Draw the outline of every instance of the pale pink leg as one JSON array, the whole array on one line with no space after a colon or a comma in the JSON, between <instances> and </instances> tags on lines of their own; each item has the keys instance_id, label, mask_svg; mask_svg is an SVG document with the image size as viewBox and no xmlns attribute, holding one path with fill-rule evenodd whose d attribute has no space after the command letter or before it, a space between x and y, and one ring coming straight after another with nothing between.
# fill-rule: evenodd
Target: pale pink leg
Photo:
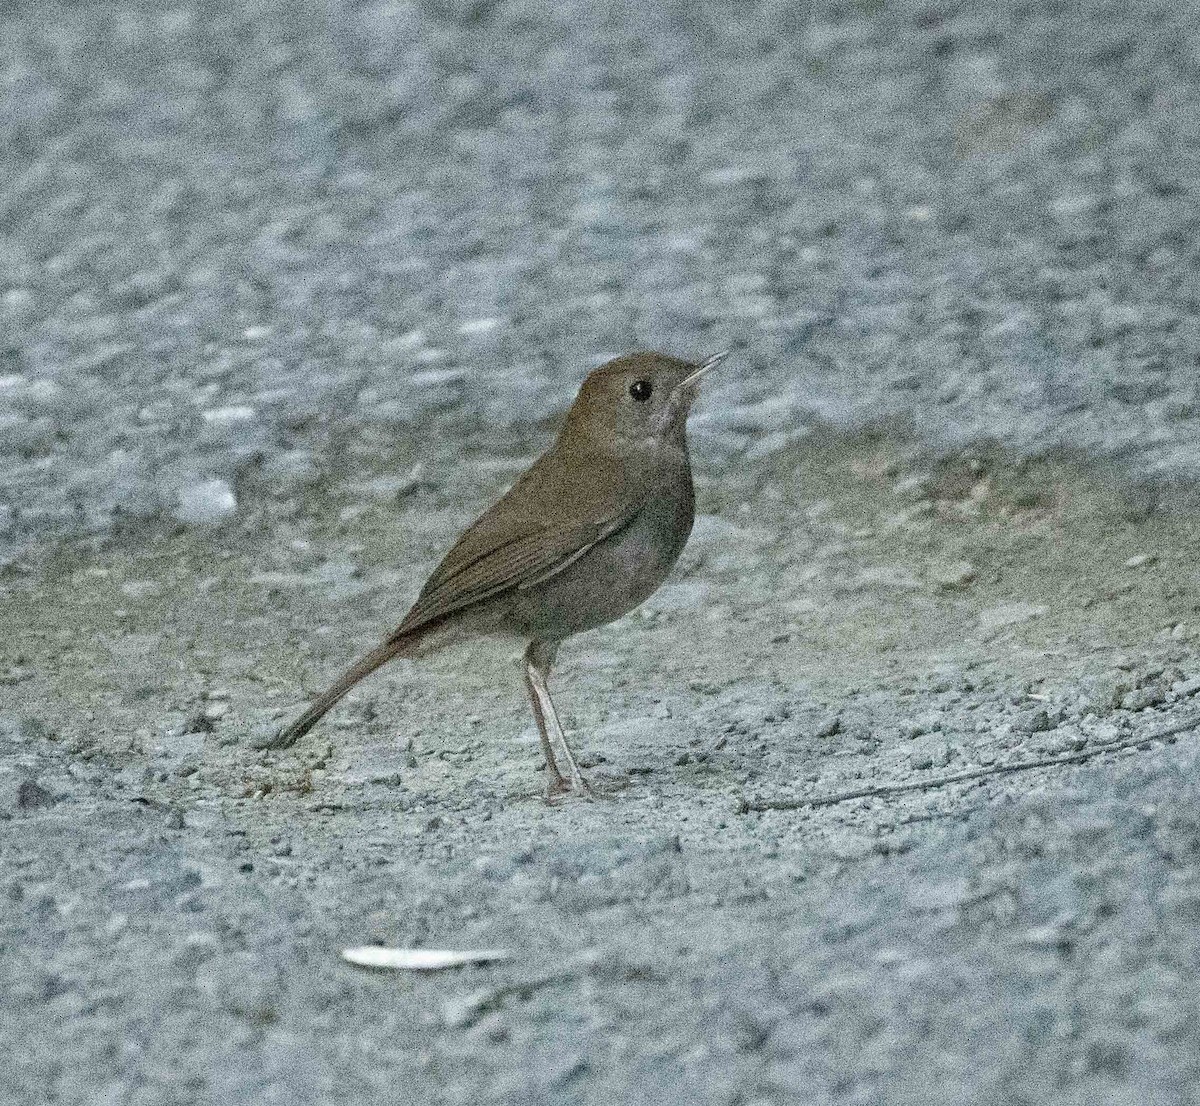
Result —
<instances>
[{"instance_id":1,"label":"pale pink leg","mask_svg":"<svg viewBox=\"0 0 1200 1106\"><path fill-rule=\"evenodd\" d=\"M549 800L569 789L567 784L559 769L547 731L546 720L538 688L534 678L535 671L527 658L522 669L527 692L538 729L539 737L546 763L546 798Z\"/></svg>"},{"instance_id":2,"label":"pale pink leg","mask_svg":"<svg viewBox=\"0 0 1200 1106\"><path fill-rule=\"evenodd\" d=\"M584 778L567 741L549 692L547 678L557 650L557 644L534 642L527 648L524 658L524 675L548 766L548 791L554 793L568 788L559 768L553 749L566 762L570 776L570 789L589 794L591 789Z\"/></svg>"}]
</instances>

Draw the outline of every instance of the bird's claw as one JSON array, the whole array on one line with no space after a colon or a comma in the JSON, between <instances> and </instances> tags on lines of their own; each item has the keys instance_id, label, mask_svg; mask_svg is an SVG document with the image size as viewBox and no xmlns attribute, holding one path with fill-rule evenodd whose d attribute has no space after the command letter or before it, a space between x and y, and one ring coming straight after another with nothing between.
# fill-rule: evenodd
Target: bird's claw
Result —
<instances>
[{"instance_id":1,"label":"bird's claw","mask_svg":"<svg viewBox=\"0 0 1200 1106\"><path fill-rule=\"evenodd\" d=\"M582 776L575 776L569 781L560 775L548 777L544 798L546 803L550 805L556 805L564 799L570 796L590 801L596 798L596 793Z\"/></svg>"}]
</instances>

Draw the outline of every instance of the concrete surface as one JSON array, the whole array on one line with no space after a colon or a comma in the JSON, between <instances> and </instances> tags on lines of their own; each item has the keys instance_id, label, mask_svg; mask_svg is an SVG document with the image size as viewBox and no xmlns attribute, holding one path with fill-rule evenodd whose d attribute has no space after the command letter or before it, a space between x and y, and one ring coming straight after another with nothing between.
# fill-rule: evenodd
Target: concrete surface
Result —
<instances>
[{"instance_id":1,"label":"concrete surface","mask_svg":"<svg viewBox=\"0 0 1200 1106\"><path fill-rule=\"evenodd\" d=\"M828 807L745 812L745 805L1079 751L1199 714L1197 542L1200 32L1185 5L533 3L16 3L0 8L0 1047L0 1101L19 1103L938 1103L1175 1104L1198 1100L1199 736L1190 734L1086 761ZM291 710L398 619L447 543L541 448L587 367L635 344L695 355L744 345L697 411L694 436L701 517L677 574L640 612L565 647L555 691L603 798L551 808L540 802L537 745L510 658L480 651L385 669L291 752L254 753L248 735ZM513 948L512 962L417 978L368 974L339 960L341 947L373 943Z\"/></svg>"}]
</instances>

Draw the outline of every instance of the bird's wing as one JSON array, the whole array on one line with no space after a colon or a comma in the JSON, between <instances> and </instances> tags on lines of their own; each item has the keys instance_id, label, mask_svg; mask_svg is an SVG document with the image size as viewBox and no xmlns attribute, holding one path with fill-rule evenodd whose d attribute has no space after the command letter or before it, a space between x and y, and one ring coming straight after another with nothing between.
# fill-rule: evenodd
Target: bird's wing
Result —
<instances>
[{"instance_id":1,"label":"bird's wing","mask_svg":"<svg viewBox=\"0 0 1200 1106\"><path fill-rule=\"evenodd\" d=\"M403 635L450 614L506 591L525 589L543 581L563 570L598 543L626 524L629 519L617 518L608 523L547 529L520 536L466 564L431 587L427 586L397 630L397 635Z\"/></svg>"},{"instance_id":2,"label":"bird's wing","mask_svg":"<svg viewBox=\"0 0 1200 1106\"><path fill-rule=\"evenodd\" d=\"M566 496L557 475L562 470L547 454L504 497L465 531L426 583L418 599L395 633L400 637L455 612L509 590L527 589L563 570L598 543L627 525L640 510L645 495L640 483L632 480L627 472L596 462L586 488L572 487L570 497Z\"/></svg>"}]
</instances>

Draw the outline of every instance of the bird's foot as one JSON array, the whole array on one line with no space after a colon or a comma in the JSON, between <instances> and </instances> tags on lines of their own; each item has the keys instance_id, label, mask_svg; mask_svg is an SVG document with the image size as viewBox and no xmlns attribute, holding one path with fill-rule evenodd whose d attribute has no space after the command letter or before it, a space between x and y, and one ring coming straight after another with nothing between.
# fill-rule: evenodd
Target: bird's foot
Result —
<instances>
[{"instance_id":1,"label":"bird's foot","mask_svg":"<svg viewBox=\"0 0 1200 1106\"><path fill-rule=\"evenodd\" d=\"M575 757L566 741L565 735L560 734L562 757L559 761L559 765L565 764L570 780L569 786L571 790L586 798L596 798L596 793L583 775Z\"/></svg>"},{"instance_id":2,"label":"bird's foot","mask_svg":"<svg viewBox=\"0 0 1200 1106\"><path fill-rule=\"evenodd\" d=\"M573 774L570 782L560 774L556 773L552 774L548 773L544 798L547 804L556 805L567 797L572 797L590 800L596 798L596 793L582 776Z\"/></svg>"},{"instance_id":3,"label":"bird's foot","mask_svg":"<svg viewBox=\"0 0 1200 1106\"><path fill-rule=\"evenodd\" d=\"M598 794L576 766L572 765L570 789L582 797L589 799L594 799Z\"/></svg>"}]
</instances>

